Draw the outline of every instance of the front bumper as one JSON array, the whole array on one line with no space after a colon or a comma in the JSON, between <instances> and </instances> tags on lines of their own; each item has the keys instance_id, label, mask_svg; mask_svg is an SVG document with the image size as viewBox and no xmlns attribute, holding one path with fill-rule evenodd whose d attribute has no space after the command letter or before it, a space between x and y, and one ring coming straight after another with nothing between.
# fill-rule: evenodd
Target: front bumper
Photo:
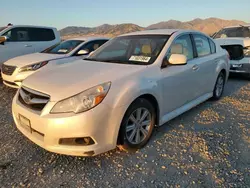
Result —
<instances>
[{"instance_id":1,"label":"front bumper","mask_svg":"<svg viewBox=\"0 0 250 188\"><path fill-rule=\"evenodd\" d=\"M107 105L102 103L91 110L78 114L50 114L49 112L56 102L49 102L41 113L28 109L19 102L17 95L13 98L12 111L14 120L18 129L28 138L36 144L49 151L61 154L79 156L89 156L95 155L114 149L117 143L117 138L121 121L126 109L123 106L116 109L111 108ZM94 144L86 146L81 146L63 145L58 141L63 138L78 138L80 137L89 137L94 140ZM30 121L31 129L21 124L19 116L22 115Z\"/></svg>"},{"instance_id":2,"label":"front bumper","mask_svg":"<svg viewBox=\"0 0 250 188\"><path fill-rule=\"evenodd\" d=\"M230 64L230 73L237 73L246 74L250 74L250 58L245 58L239 61L231 61Z\"/></svg>"},{"instance_id":3,"label":"front bumper","mask_svg":"<svg viewBox=\"0 0 250 188\"><path fill-rule=\"evenodd\" d=\"M18 73L17 69L12 75L8 75L1 73L3 81L4 84L9 87L16 88L20 88L21 85L23 80L27 78L29 76L33 74L34 72L31 71L27 72Z\"/></svg>"}]
</instances>

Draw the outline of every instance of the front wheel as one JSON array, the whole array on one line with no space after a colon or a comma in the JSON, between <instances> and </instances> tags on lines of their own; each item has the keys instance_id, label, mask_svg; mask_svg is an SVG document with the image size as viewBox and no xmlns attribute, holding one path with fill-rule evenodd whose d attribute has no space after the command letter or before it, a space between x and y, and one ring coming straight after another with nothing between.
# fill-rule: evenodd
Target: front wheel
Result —
<instances>
[{"instance_id":1,"label":"front wheel","mask_svg":"<svg viewBox=\"0 0 250 188\"><path fill-rule=\"evenodd\" d=\"M225 84L225 79L226 77L224 73L223 72L219 72L221 73L219 74L213 91L213 97L211 97L215 100L219 100L221 97L223 93Z\"/></svg>"},{"instance_id":2,"label":"front wheel","mask_svg":"<svg viewBox=\"0 0 250 188\"><path fill-rule=\"evenodd\" d=\"M126 113L123 119L120 130L119 135L119 143L118 147L123 150L129 151L139 149L143 147L149 140L152 134L152 132L156 122L156 114L155 109L151 103L147 100L142 98L139 98L131 104Z\"/></svg>"}]
</instances>

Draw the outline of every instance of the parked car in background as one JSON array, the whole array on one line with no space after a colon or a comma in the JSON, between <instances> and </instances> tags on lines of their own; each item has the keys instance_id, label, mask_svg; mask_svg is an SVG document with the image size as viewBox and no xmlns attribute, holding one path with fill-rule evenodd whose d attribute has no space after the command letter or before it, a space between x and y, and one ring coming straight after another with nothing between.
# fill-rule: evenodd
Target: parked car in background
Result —
<instances>
[{"instance_id":1,"label":"parked car in background","mask_svg":"<svg viewBox=\"0 0 250 188\"><path fill-rule=\"evenodd\" d=\"M2 76L4 84L10 87L19 88L23 80L32 74L40 70L44 67L49 68L59 64L68 63L78 59L82 59L98 48L110 39L106 38L94 37L83 37L81 38L69 39L53 46L39 53L35 53L17 57L9 60L3 64L2 69Z\"/></svg>"},{"instance_id":2,"label":"parked car in background","mask_svg":"<svg viewBox=\"0 0 250 188\"><path fill-rule=\"evenodd\" d=\"M223 48L228 51L228 52L230 56L230 65L231 63L230 72L232 73L236 73L243 74L249 77L250 79L250 25L243 25L241 26L236 26L224 28L215 34L214 37L215 41Z\"/></svg>"},{"instance_id":3,"label":"parked car in background","mask_svg":"<svg viewBox=\"0 0 250 188\"><path fill-rule=\"evenodd\" d=\"M12 25L10 24L9 26L0 28L0 71L2 63L12 58L23 55L32 53L39 52L46 49L47 48L60 42L60 35L56 28L48 27L33 26L23 25Z\"/></svg>"},{"instance_id":4,"label":"parked car in background","mask_svg":"<svg viewBox=\"0 0 250 188\"><path fill-rule=\"evenodd\" d=\"M55 69L46 69L26 78L13 100L12 109L14 120L19 130L27 137L38 145L50 151L62 154L82 156L92 156L113 149L117 146L126 150L142 148L148 141L155 126L160 126L168 121L210 98L218 99L222 96L223 90L229 74L229 59L226 51L214 43L213 39L202 33L194 31L178 30L151 30L127 34L115 38L106 43L84 60L78 60L73 63L65 64Z\"/></svg>"}]
</instances>

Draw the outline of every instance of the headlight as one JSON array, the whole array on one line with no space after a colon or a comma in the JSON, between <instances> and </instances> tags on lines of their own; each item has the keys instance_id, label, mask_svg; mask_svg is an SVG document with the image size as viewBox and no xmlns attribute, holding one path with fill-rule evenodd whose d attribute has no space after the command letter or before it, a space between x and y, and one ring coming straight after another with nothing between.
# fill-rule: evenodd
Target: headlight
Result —
<instances>
[{"instance_id":1,"label":"headlight","mask_svg":"<svg viewBox=\"0 0 250 188\"><path fill-rule=\"evenodd\" d=\"M44 66L49 62L47 61L43 61L45 62L42 62L30 65L25 66L21 68L20 68L19 72L32 71L34 71Z\"/></svg>"},{"instance_id":2,"label":"headlight","mask_svg":"<svg viewBox=\"0 0 250 188\"><path fill-rule=\"evenodd\" d=\"M244 50L244 56L246 57L250 57L250 45L249 47L245 47Z\"/></svg>"},{"instance_id":3,"label":"headlight","mask_svg":"<svg viewBox=\"0 0 250 188\"><path fill-rule=\"evenodd\" d=\"M105 97L107 94L111 85L111 82L107 82L107 83L102 84L89 89L82 92L76 95L58 102L55 105L52 109L50 113L67 113L71 112L78 113L84 112L93 108L102 102Z\"/></svg>"}]
</instances>

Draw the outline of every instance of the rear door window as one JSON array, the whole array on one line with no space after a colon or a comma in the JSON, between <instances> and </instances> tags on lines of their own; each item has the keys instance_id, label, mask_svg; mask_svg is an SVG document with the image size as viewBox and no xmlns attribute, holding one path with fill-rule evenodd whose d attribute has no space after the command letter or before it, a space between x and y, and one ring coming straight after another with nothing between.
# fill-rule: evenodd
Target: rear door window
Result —
<instances>
[{"instance_id":1,"label":"rear door window","mask_svg":"<svg viewBox=\"0 0 250 188\"><path fill-rule=\"evenodd\" d=\"M55 39L55 35L53 30L52 29L42 28L29 28L28 30L30 35L31 41L51 41Z\"/></svg>"},{"instance_id":2,"label":"rear door window","mask_svg":"<svg viewBox=\"0 0 250 188\"><path fill-rule=\"evenodd\" d=\"M199 34L195 34L193 35L195 44L197 51L198 57L203 57L211 54L210 44L209 43L209 39L205 36Z\"/></svg>"}]
</instances>

